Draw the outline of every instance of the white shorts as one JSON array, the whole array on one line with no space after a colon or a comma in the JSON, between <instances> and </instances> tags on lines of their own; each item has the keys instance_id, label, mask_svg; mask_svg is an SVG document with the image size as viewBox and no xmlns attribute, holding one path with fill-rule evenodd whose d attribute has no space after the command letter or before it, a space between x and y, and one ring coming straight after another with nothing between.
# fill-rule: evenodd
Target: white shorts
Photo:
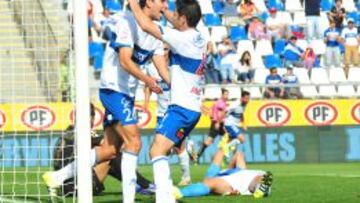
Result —
<instances>
[{"instance_id":1,"label":"white shorts","mask_svg":"<svg viewBox=\"0 0 360 203\"><path fill-rule=\"evenodd\" d=\"M224 176L219 177L223 179L227 182L227 183L231 185L232 188L240 193L240 195L249 195L253 194L249 191L250 182L251 183L256 176L263 175L265 174L265 171L257 170L241 170L232 174Z\"/></svg>"}]
</instances>

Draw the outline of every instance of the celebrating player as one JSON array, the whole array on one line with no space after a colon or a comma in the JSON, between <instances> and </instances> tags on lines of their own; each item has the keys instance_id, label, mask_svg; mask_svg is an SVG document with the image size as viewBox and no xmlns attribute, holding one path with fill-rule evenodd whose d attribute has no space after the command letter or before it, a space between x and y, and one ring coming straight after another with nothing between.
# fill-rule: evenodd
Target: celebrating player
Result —
<instances>
[{"instance_id":1,"label":"celebrating player","mask_svg":"<svg viewBox=\"0 0 360 203\"><path fill-rule=\"evenodd\" d=\"M174 146L180 146L182 142L195 126L200 118L201 113L201 103L200 96L201 90L200 86L205 60L206 42L202 36L195 28L201 18L201 10L197 0L178 0L175 2L176 6L176 12L172 13L168 9L164 9L164 14L175 29L167 27L159 26L152 22L150 18L146 16L139 6L136 0L130 0L128 1L136 19L143 30L160 39L169 44L171 51L170 59L171 71L171 102L164 118L158 129L150 150L153 166L154 177L156 188L156 203L174 203L175 199L172 194L172 183L167 155L170 149Z\"/></svg>"},{"instance_id":2,"label":"celebrating player","mask_svg":"<svg viewBox=\"0 0 360 203\"><path fill-rule=\"evenodd\" d=\"M246 165L245 163L244 156L239 152L236 153L230 163L228 169L224 171L220 171L220 166L224 155L221 150L215 155L213 162L210 166L206 174L206 176L203 182L189 185L181 189L174 187L174 194L178 200L183 197L195 197L208 195L212 193L222 195L252 195L256 198L260 198L268 196L270 194L273 178L272 173L259 170L255 170L243 169Z\"/></svg>"},{"instance_id":3,"label":"celebrating player","mask_svg":"<svg viewBox=\"0 0 360 203\"><path fill-rule=\"evenodd\" d=\"M139 66L145 64L150 58L154 62L159 71L160 75L169 83L169 78L166 64L163 55L163 46L162 42L140 29L131 13L125 13L116 15L114 30L112 37L106 48L104 59L104 66L101 73L100 95L100 99L105 109L104 132L104 140L101 145L92 150L91 155L91 164L107 161L115 157L119 152L120 147L123 147L121 168L122 172L123 203L134 202L135 198L136 174L136 169L139 152L141 148L141 141L134 109L134 98L137 80L142 80L154 93L161 93L161 89L157 84L155 80L142 72ZM158 21L161 17L161 12L167 5L165 0L140 0L141 9L139 8L150 21L154 20ZM62 182L72 176L75 166L74 162L61 169L72 171L66 176L59 176L60 173L57 171L47 175L48 185L55 188L60 186ZM130 80L132 75L136 80ZM121 144L123 140L123 146Z\"/></svg>"},{"instance_id":4,"label":"celebrating player","mask_svg":"<svg viewBox=\"0 0 360 203\"><path fill-rule=\"evenodd\" d=\"M152 63L147 65L146 69L148 75L156 79L158 83L162 88L162 94L158 94L157 99L157 122L156 129L158 129L164 117L170 103L170 87L160 76L158 72ZM175 153L177 154L180 160L180 164L182 171L182 176L181 180L178 184L179 186L183 186L187 185L191 183L190 166L190 158L187 150L186 149L185 142L183 142L180 148L173 148ZM151 93L150 89L147 87L145 87L145 99L144 106L147 110L149 104ZM164 55L167 65L169 62L169 46L166 44L164 44Z\"/></svg>"},{"instance_id":5,"label":"celebrating player","mask_svg":"<svg viewBox=\"0 0 360 203\"><path fill-rule=\"evenodd\" d=\"M219 99L213 104L211 114L211 124L208 136L204 142L203 143L197 155L197 160L200 160L199 159L207 147L212 144L214 139L219 135L223 136L225 134L224 125L224 120L226 113L226 108L229 95L229 91L223 88L221 90L221 98Z\"/></svg>"}]
</instances>

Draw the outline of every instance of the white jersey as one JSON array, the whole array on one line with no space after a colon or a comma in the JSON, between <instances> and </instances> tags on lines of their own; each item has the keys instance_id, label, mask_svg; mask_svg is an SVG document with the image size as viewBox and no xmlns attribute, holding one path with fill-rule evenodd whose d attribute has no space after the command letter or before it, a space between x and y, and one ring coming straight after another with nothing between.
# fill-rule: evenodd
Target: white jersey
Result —
<instances>
[{"instance_id":1,"label":"white jersey","mask_svg":"<svg viewBox=\"0 0 360 203\"><path fill-rule=\"evenodd\" d=\"M158 84L162 89L162 94L157 94L157 116L159 117L163 117L170 103L170 88L168 84L162 79L153 63L151 63L146 67L146 71L148 75L156 79Z\"/></svg>"},{"instance_id":2,"label":"white jersey","mask_svg":"<svg viewBox=\"0 0 360 203\"><path fill-rule=\"evenodd\" d=\"M112 37L107 45L104 57L104 63L101 75L100 89L109 89L134 97L136 88L138 81L137 79L131 79L130 74L120 65L118 53L120 47L129 47L133 49L133 53L132 60L141 67L154 55L164 55L163 47L163 43L142 30L136 22L132 14L128 12L117 14L111 17L109 28L112 29Z\"/></svg>"},{"instance_id":3,"label":"white jersey","mask_svg":"<svg viewBox=\"0 0 360 203\"><path fill-rule=\"evenodd\" d=\"M170 55L171 90L171 103L196 112L200 112L201 104L201 100L200 96L201 92L201 82L206 56L206 41L199 31L192 29L184 31L180 31L167 27L160 27L162 32L162 39L169 44L171 52Z\"/></svg>"},{"instance_id":4,"label":"white jersey","mask_svg":"<svg viewBox=\"0 0 360 203\"><path fill-rule=\"evenodd\" d=\"M244 108L239 101L237 101L230 105L230 106L227 110L226 117L224 122L225 126L239 126L243 119L244 113Z\"/></svg>"},{"instance_id":5,"label":"white jersey","mask_svg":"<svg viewBox=\"0 0 360 203\"><path fill-rule=\"evenodd\" d=\"M251 183L257 176L261 176L265 174L266 173L265 171L257 170L250 170L244 169L246 170L240 170L229 175L221 176L219 177L225 180L232 188L240 193L240 195L250 195L253 193L249 191L249 187Z\"/></svg>"}]
</instances>

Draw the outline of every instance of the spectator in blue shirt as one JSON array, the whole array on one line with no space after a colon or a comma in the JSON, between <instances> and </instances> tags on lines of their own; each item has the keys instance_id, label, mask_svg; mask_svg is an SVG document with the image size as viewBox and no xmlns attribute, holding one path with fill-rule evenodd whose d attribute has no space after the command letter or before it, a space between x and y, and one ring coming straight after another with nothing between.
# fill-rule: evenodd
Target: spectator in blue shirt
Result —
<instances>
[{"instance_id":1,"label":"spectator in blue shirt","mask_svg":"<svg viewBox=\"0 0 360 203\"><path fill-rule=\"evenodd\" d=\"M303 67L302 57L302 53L305 51L300 48L300 47L296 45L297 39L297 37L296 36L292 36L290 39L289 43L287 45L284 49L283 56L284 56L285 66L287 67L292 66L299 67Z\"/></svg>"},{"instance_id":2,"label":"spectator in blue shirt","mask_svg":"<svg viewBox=\"0 0 360 203\"><path fill-rule=\"evenodd\" d=\"M326 44L325 63L326 67L330 67L333 65L336 67L340 67L341 59L340 44L339 44L341 33L339 28L336 28L336 22L332 20L330 22L330 27L325 31L324 36L324 40Z\"/></svg>"},{"instance_id":3,"label":"spectator in blue shirt","mask_svg":"<svg viewBox=\"0 0 360 203\"><path fill-rule=\"evenodd\" d=\"M287 69L286 73L283 75L282 80L283 78L282 82L285 84L298 84L298 80L297 76L293 73L293 67L287 67ZM285 87L285 97L288 98L301 98L302 96L301 92L300 91L299 87Z\"/></svg>"},{"instance_id":4,"label":"spectator in blue shirt","mask_svg":"<svg viewBox=\"0 0 360 203\"><path fill-rule=\"evenodd\" d=\"M270 69L270 75L267 76L265 82L268 85L275 85L266 87L264 94L264 97L267 98L273 99L276 98L284 98L285 92L283 87L276 86L282 84L282 80L281 76L277 73L277 68L274 67Z\"/></svg>"}]
</instances>

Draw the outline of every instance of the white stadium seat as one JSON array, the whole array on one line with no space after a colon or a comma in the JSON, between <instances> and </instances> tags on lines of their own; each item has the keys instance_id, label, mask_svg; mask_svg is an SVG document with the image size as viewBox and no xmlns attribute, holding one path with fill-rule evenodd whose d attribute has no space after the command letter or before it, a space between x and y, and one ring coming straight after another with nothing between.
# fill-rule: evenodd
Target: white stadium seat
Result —
<instances>
[{"instance_id":1,"label":"white stadium seat","mask_svg":"<svg viewBox=\"0 0 360 203\"><path fill-rule=\"evenodd\" d=\"M201 12L204 16L204 14L209 14L214 13L213 7L212 5L212 1L208 0L198 0L201 10Z\"/></svg>"},{"instance_id":2,"label":"white stadium seat","mask_svg":"<svg viewBox=\"0 0 360 203\"><path fill-rule=\"evenodd\" d=\"M255 70L254 78L254 82L260 84L265 84L265 80L268 74L269 75L270 73L268 69L259 68Z\"/></svg>"},{"instance_id":3,"label":"white stadium seat","mask_svg":"<svg viewBox=\"0 0 360 203\"><path fill-rule=\"evenodd\" d=\"M306 25L306 21L305 12L301 11L297 12L295 12L294 15L294 23L295 25L304 26Z\"/></svg>"},{"instance_id":4,"label":"white stadium seat","mask_svg":"<svg viewBox=\"0 0 360 203\"><path fill-rule=\"evenodd\" d=\"M267 8L265 4L264 0L252 0L252 1L255 5L257 9L261 12L267 12Z\"/></svg>"},{"instance_id":5,"label":"white stadium seat","mask_svg":"<svg viewBox=\"0 0 360 203\"><path fill-rule=\"evenodd\" d=\"M256 41L256 43L255 52L260 54L261 56L272 55L273 53L273 49L271 43L271 42L272 41L263 39L261 40Z\"/></svg>"},{"instance_id":6,"label":"white stadium seat","mask_svg":"<svg viewBox=\"0 0 360 203\"><path fill-rule=\"evenodd\" d=\"M206 85L204 89L204 98L210 100L214 100L218 99L221 95L221 87L218 85Z\"/></svg>"},{"instance_id":7,"label":"white stadium seat","mask_svg":"<svg viewBox=\"0 0 360 203\"><path fill-rule=\"evenodd\" d=\"M301 4L300 0L288 0L286 1L285 2L285 10L290 12L299 11L305 10L304 9Z\"/></svg>"},{"instance_id":8,"label":"white stadium seat","mask_svg":"<svg viewBox=\"0 0 360 203\"><path fill-rule=\"evenodd\" d=\"M299 39L298 41L297 39L296 45L300 47L301 49L305 50L308 46L308 42L305 40Z\"/></svg>"},{"instance_id":9,"label":"white stadium seat","mask_svg":"<svg viewBox=\"0 0 360 203\"><path fill-rule=\"evenodd\" d=\"M205 27L200 27L196 29L202 34L202 37L203 35L206 41L210 41L210 33L209 28L204 26Z\"/></svg>"},{"instance_id":10,"label":"white stadium seat","mask_svg":"<svg viewBox=\"0 0 360 203\"><path fill-rule=\"evenodd\" d=\"M254 55L253 53L252 56L253 66L258 69L265 69L265 67L262 57L259 53L255 52L254 51Z\"/></svg>"},{"instance_id":11,"label":"white stadium seat","mask_svg":"<svg viewBox=\"0 0 360 203\"><path fill-rule=\"evenodd\" d=\"M329 86L330 82L328 78L328 75L325 69L323 68L313 68L311 71L311 82L315 84L322 85L320 86L319 87L319 95L323 97L329 97L331 98L336 96L337 94L336 90L334 85L330 85Z\"/></svg>"},{"instance_id":12,"label":"white stadium seat","mask_svg":"<svg viewBox=\"0 0 360 203\"><path fill-rule=\"evenodd\" d=\"M293 20L290 13L285 11L278 11L277 14L279 18L280 20L281 18L281 22L287 25L291 25L293 24Z\"/></svg>"},{"instance_id":13,"label":"white stadium seat","mask_svg":"<svg viewBox=\"0 0 360 203\"><path fill-rule=\"evenodd\" d=\"M285 74L287 70L286 68L277 68L277 71L280 76L283 77L284 73Z\"/></svg>"},{"instance_id":14,"label":"white stadium seat","mask_svg":"<svg viewBox=\"0 0 360 203\"><path fill-rule=\"evenodd\" d=\"M357 10L355 6L354 0L342 0L342 7L345 8L346 12L350 12L355 11Z\"/></svg>"},{"instance_id":15,"label":"white stadium seat","mask_svg":"<svg viewBox=\"0 0 360 203\"><path fill-rule=\"evenodd\" d=\"M326 12L321 12L320 17L320 32L322 33L326 32L324 31L330 27L330 25L329 20Z\"/></svg>"},{"instance_id":16,"label":"white stadium seat","mask_svg":"<svg viewBox=\"0 0 360 203\"><path fill-rule=\"evenodd\" d=\"M333 83L343 83L347 82L345 74L343 68L331 68L330 71L329 77L329 81ZM341 97L352 97L355 95L355 91L353 86L351 85L346 85L338 84L338 96Z\"/></svg>"},{"instance_id":17,"label":"white stadium seat","mask_svg":"<svg viewBox=\"0 0 360 203\"><path fill-rule=\"evenodd\" d=\"M225 26L215 26L211 28L211 41L216 42L221 42L223 38L223 37L228 36L228 34L227 30Z\"/></svg>"},{"instance_id":18,"label":"white stadium seat","mask_svg":"<svg viewBox=\"0 0 360 203\"><path fill-rule=\"evenodd\" d=\"M237 53L241 56L245 51L249 51L252 56L253 56L254 52L255 52L254 49L253 42L250 40L240 40L239 42L238 40L237 49Z\"/></svg>"},{"instance_id":19,"label":"white stadium seat","mask_svg":"<svg viewBox=\"0 0 360 203\"><path fill-rule=\"evenodd\" d=\"M239 99L241 96L241 90L239 86L234 84L229 84L231 85L228 85L224 88L227 89L229 92L229 99Z\"/></svg>"},{"instance_id":20,"label":"white stadium seat","mask_svg":"<svg viewBox=\"0 0 360 203\"><path fill-rule=\"evenodd\" d=\"M263 96L261 91L259 87L246 87L248 88L244 88L244 90L249 92L250 93L250 97L253 99L261 99Z\"/></svg>"},{"instance_id":21,"label":"white stadium seat","mask_svg":"<svg viewBox=\"0 0 360 203\"><path fill-rule=\"evenodd\" d=\"M348 76L348 80L349 82L353 82L360 83L360 76L359 78L360 72L360 68L350 68L349 71ZM356 95L356 96L360 96L360 85L359 85L355 88L357 88Z\"/></svg>"},{"instance_id":22,"label":"white stadium seat","mask_svg":"<svg viewBox=\"0 0 360 203\"><path fill-rule=\"evenodd\" d=\"M316 55L321 55L325 54L326 50L326 45L323 40L319 39L315 39L317 40L312 40L310 43L310 45L313 49Z\"/></svg>"},{"instance_id":23,"label":"white stadium seat","mask_svg":"<svg viewBox=\"0 0 360 203\"><path fill-rule=\"evenodd\" d=\"M294 68L294 74L298 77L299 83L300 84L310 84L310 81L307 69L303 68ZM313 98L318 96L318 93L315 86L304 86L299 88L304 97L307 98Z\"/></svg>"}]
</instances>

